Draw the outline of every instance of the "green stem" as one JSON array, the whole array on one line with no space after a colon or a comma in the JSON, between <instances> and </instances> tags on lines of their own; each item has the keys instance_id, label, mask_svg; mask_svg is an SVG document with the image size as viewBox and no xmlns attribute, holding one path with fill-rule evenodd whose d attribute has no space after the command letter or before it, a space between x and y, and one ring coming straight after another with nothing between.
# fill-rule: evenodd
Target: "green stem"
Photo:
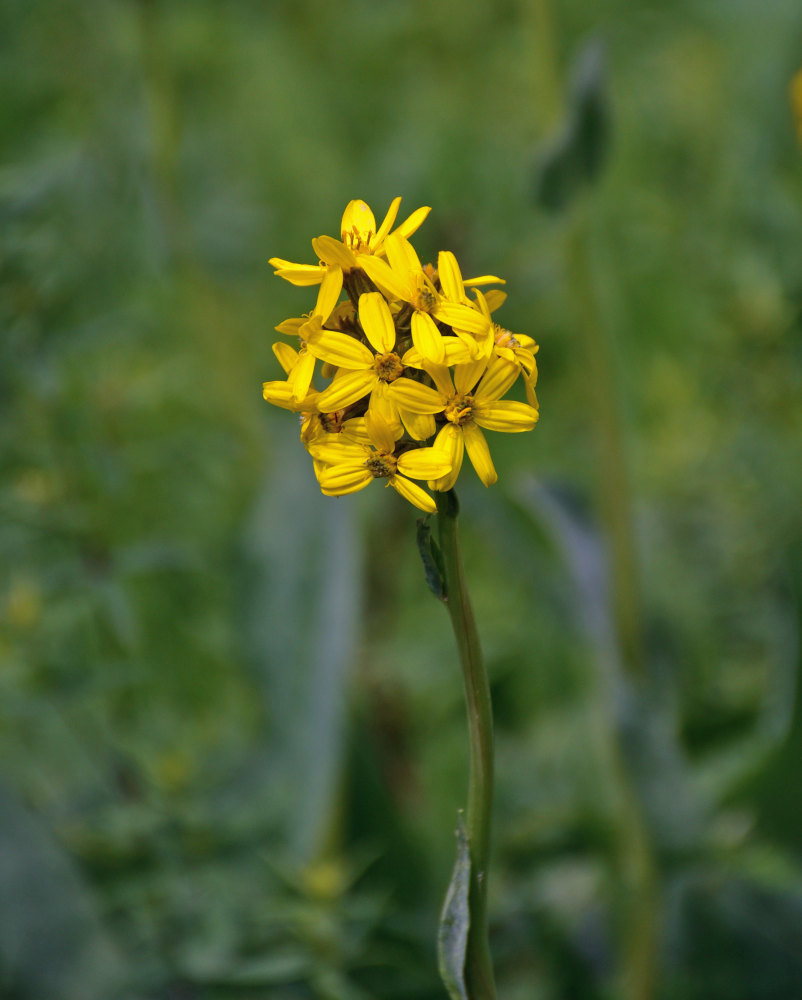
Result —
<instances>
[{"instance_id":1,"label":"green stem","mask_svg":"<svg viewBox=\"0 0 802 1000\"><path fill-rule=\"evenodd\" d=\"M493 784L493 723L490 691L461 557L457 528L458 502L453 490L435 493L438 514L439 540L445 588L445 602L453 626L463 673L467 709L470 745L470 765L468 803L466 822L471 864L469 902L471 919L465 968L465 979L469 1000L495 1000L496 994L488 940L487 913L487 878L490 844Z\"/></svg>"}]
</instances>

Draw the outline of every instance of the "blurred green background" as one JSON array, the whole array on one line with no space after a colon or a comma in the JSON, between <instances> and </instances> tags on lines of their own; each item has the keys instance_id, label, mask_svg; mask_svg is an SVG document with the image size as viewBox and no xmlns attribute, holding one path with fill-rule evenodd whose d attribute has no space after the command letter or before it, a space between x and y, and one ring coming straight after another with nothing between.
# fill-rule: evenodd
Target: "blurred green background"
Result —
<instances>
[{"instance_id":1,"label":"blurred green background","mask_svg":"<svg viewBox=\"0 0 802 1000\"><path fill-rule=\"evenodd\" d=\"M433 940L452 860L456 811L464 802L467 752L461 683L446 614L426 589L414 542L415 511L389 490L328 502L319 495L292 416L261 401L260 382L281 375L270 349L275 323L310 309L314 294L271 277L270 255L312 263L311 237L336 232L347 200L366 198L380 219L394 195L434 210L414 241L424 261L452 248L467 274L499 273L509 280L500 322L539 341L541 422L532 434L492 436L500 483L486 491L468 469L459 482L468 568L496 703L499 772L491 901L493 951L503 1000L783 1000L802 995L802 846L800 660L802 429L802 158L788 104L788 82L802 63L802 11L797 0L530 0L324 3L319 0L3 0L0 28L0 995L15 1000L424 1000L441 998ZM605 42L610 142L602 175L560 212L536 204L536 179L564 134L571 64L591 35Z\"/></svg>"}]
</instances>

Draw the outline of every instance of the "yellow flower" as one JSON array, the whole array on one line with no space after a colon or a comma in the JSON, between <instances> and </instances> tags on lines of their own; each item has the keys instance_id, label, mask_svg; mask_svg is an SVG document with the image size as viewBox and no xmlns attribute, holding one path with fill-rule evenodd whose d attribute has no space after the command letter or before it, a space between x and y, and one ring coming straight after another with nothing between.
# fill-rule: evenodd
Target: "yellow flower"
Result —
<instances>
[{"instance_id":1,"label":"yellow flower","mask_svg":"<svg viewBox=\"0 0 802 1000\"><path fill-rule=\"evenodd\" d=\"M435 265L423 266L409 239L430 210L422 207L393 231L401 198L396 198L379 227L367 203L355 199L345 207L339 240L323 235L311 241L320 263L307 266L272 257L276 274L299 286L320 286L312 313L286 320L275 328L298 343L278 342L272 346L286 378L263 383L264 399L299 414L302 442L311 456L322 493L336 497L361 490L374 478L383 479L422 511L435 512L435 501L414 480L425 480L432 490L445 491L455 485L466 451L482 482L489 486L498 479L483 431L520 432L532 429L538 421L536 343L531 337L513 333L492 319L507 295L497 288L482 292L478 286L503 282L491 274L465 280L455 255L441 250ZM501 399L519 376L523 377L527 403ZM317 370L328 383L321 392L312 385ZM343 288L348 298L338 302Z\"/></svg>"},{"instance_id":2,"label":"yellow flower","mask_svg":"<svg viewBox=\"0 0 802 1000\"><path fill-rule=\"evenodd\" d=\"M504 280L494 276L484 276L466 281L462 277L461 270L454 254L449 251L441 251L438 256L438 276L444 296L452 303L463 304L473 307L465 292L465 287L494 282L500 282ZM454 333L467 347L472 358L490 357L493 346L493 334L489 311L482 310L488 321L480 331L461 329L454 325Z\"/></svg>"},{"instance_id":3,"label":"yellow flower","mask_svg":"<svg viewBox=\"0 0 802 1000\"><path fill-rule=\"evenodd\" d=\"M418 508L428 513L436 513L436 505L431 497L410 479L427 480L446 476L450 469L450 460L442 450L432 447L415 449L396 454L396 435L392 427L379 415L368 413L365 419L365 427L369 439L367 443L351 444L340 439L332 442L318 442L310 446L310 452L317 462L316 471L322 492L329 496L341 496L361 490L375 479L386 479L388 484Z\"/></svg>"},{"instance_id":4,"label":"yellow flower","mask_svg":"<svg viewBox=\"0 0 802 1000\"><path fill-rule=\"evenodd\" d=\"M364 269L375 285L392 298L408 303L412 307L411 326L412 342L423 358L440 365L445 359L446 346L443 337L434 320L439 320L455 329L481 335L486 334L488 325L486 318L472 305L447 301L437 290L431 278L426 274L414 249L407 239L391 234L384 243L389 263L376 258L365 258L362 263Z\"/></svg>"},{"instance_id":5,"label":"yellow flower","mask_svg":"<svg viewBox=\"0 0 802 1000\"><path fill-rule=\"evenodd\" d=\"M320 327L320 317L316 316L311 319L300 318L287 320L275 329L285 333L296 333L299 338L299 347L297 351L286 343L278 342L273 345L273 352L287 375L287 379L263 383L263 396L267 401L288 409L307 409L306 402L314 373L316 357L308 348L308 337L310 332Z\"/></svg>"},{"instance_id":6,"label":"yellow flower","mask_svg":"<svg viewBox=\"0 0 802 1000\"><path fill-rule=\"evenodd\" d=\"M400 420L413 437L420 439L430 436L435 427L431 415L442 409L439 394L429 387L403 376L407 361L396 353L396 331L390 309L380 293L374 292L360 295L358 315L370 347L346 334L316 326L308 335L308 350L317 357L341 369L327 389L320 393L316 401L317 408L322 412L331 412L346 408L366 396L370 396L369 408L392 427L400 430ZM417 420L418 416L429 417L422 422Z\"/></svg>"},{"instance_id":7,"label":"yellow flower","mask_svg":"<svg viewBox=\"0 0 802 1000\"><path fill-rule=\"evenodd\" d=\"M492 339L492 349L495 355L516 364L523 374L527 400L531 406L538 408L538 401L534 390L537 380L537 367L534 355L538 352L539 348L533 338L522 334L515 334L496 323L492 322L490 307L486 298L480 290L476 289L477 300L481 310L491 323Z\"/></svg>"},{"instance_id":8,"label":"yellow flower","mask_svg":"<svg viewBox=\"0 0 802 1000\"><path fill-rule=\"evenodd\" d=\"M344 274L360 266L362 257L384 252L384 243L397 214L402 199L398 196L393 201L380 227L376 229L375 219L370 208L363 200L353 200L347 205L341 221L341 241L325 235L312 240L312 245L321 262L316 265L297 264L275 256L268 261L275 269L275 274L298 286L321 285L313 315L319 315L325 323L336 305L343 286ZM424 206L418 209L397 228L396 232L406 237L412 235L424 221L430 209Z\"/></svg>"},{"instance_id":9,"label":"yellow flower","mask_svg":"<svg viewBox=\"0 0 802 1000\"><path fill-rule=\"evenodd\" d=\"M446 366L432 366L428 368L440 391L446 423L437 435L434 446L450 460L451 470L447 475L429 482L430 488L445 492L453 486L459 474L465 449L482 483L488 487L498 480L482 428L505 432L521 432L533 429L539 417L538 410L528 404L499 398L511 387L519 371L517 365L502 358L493 358L486 368L483 361L457 366L454 371L453 382Z\"/></svg>"}]
</instances>

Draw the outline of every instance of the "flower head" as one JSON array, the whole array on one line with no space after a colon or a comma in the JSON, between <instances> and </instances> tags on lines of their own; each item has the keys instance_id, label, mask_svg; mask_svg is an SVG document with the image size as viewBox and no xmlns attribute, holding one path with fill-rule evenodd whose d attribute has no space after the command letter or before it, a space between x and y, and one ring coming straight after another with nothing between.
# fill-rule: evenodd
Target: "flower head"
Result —
<instances>
[{"instance_id":1,"label":"flower head","mask_svg":"<svg viewBox=\"0 0 802 1000\"><path fill-rule=\"evenodd\" d=\"M380 226L364 201L349 201L342 218L340 240L324 235L311 241L320 263L308 266L271 258L276 274L299 286L321 285L311 314L284 321L275 329L297 341L297 347L282 341L272 348L286 378L263 383L264 399L301 415L301 440L311 456L322 493L336 497L361 490L379 478L420 509L434 513L435 501L416 481L425 481L432 490L450 490L460 473L465 451L484 485L491 485L498 478L483 431L521 432L532 429L537 421L535 342L526 335L512 333L492 318L507 296L497 288L483 293L478 286L503 282L492 274L465 280L455 255L441 250L435 267L421 262L409 239L427 216L429 208L419 209L393 231L401 198L395 198ZM521 375L527 402L501 399ZM317 363L327 386L314 387Z\"/></svg>"}]
</instances>

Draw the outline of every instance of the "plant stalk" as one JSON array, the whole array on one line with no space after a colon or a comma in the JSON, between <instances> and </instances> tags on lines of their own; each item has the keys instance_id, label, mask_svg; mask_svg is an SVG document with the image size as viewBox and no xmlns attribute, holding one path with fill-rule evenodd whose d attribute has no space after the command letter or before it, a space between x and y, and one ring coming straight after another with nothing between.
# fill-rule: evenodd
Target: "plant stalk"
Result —
<instances>
[{"instance_id":1,"label":"plant stalk","mask_svg":"<svg viewBox=\"0 0 802 1000\"><path fill-rule=\"evenodd\" d=\"M471 863L469 896L470 926L465 966L465 981L469 1000L497 1000L488 940L487 891L492 809L494 753L492 706L488 679L484 664L460 550L457 526L459 506L454 490L435 493L438 515L439 541L445 589L444 600L452 623L463 673L470 743L470 767L466 827Z\"/></svg>"}]
</instances>

